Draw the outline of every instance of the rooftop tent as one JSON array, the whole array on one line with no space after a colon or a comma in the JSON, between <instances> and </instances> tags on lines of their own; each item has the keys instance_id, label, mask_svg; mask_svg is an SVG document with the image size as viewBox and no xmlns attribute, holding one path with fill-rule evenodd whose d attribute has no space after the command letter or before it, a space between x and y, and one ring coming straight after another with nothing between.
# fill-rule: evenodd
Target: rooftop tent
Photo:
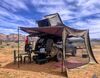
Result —
<instances>
[{"instance_id":1,"label":"rooftop tent","mask_svg":"<svg viewBox=\"0 0 100 78\"><path fill-rule=\"evenodd\" d=\"M52 14L44 16L44 19L40 20L37 21L39 27L52 26L60 26L58 25L63 26L63 23L58 13L54 13L56 14Z\"/></svg>"},{"instance_id":2,"label":"rooftop tent","mask_svg":"<svg viewBox=\"0 0 100 78\"><path fill-rule=\"evenodd\" d=\"M58 13L54 13L56 14L52 14L44 16L44 18L49 19L49 20L51 24L51 26L56 26L61 25L59 26L63 25L63 23Z\"/></svg>"}]
</instances>

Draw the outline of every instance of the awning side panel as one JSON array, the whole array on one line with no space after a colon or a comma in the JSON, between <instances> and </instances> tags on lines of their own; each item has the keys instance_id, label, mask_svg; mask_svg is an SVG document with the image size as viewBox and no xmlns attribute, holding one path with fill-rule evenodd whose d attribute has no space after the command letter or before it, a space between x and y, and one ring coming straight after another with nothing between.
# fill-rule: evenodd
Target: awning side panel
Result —
<instances>
[{"instance_id":1,"label":"awning side panel","mask_svg":"<svg viewBox=\"0 0 100 78\"><path fill-rule=\"evenodd\" d=\"M89 55L90 61L90 62L94 62L98 63L93 53L90 42L89 31L87 31L84 36L86 47Z\"/></svg>"}]
</instances>

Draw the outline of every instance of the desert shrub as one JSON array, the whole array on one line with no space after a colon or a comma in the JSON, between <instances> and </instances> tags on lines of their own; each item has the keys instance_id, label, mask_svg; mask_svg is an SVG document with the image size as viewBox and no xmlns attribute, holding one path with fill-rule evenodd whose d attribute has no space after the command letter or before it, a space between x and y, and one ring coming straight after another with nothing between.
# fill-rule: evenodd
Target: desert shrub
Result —
<instances>
[{"instance_id":1,"label":"desert shrub","mask_svg":"<svg viewBox=\"0 0 100 78\"><path fill-rule=\"evenodd\" d=\"M4 48L4 46L0 46L0 48Z\"/></svg>"},{"instance_id":2,"label":"desert shrub","mask_svg":"<svg viewBox=\"0 0 100 78\"><path fill-rule=\"evenodd\" d=\"M7 44L8 47L10 44Z\"/></svg>"},{"instance_id":3,"label":"desert shrub","mask_svg":"<svg viewBox=\"0 0 100 78\"><path fill-rule=\"evenodd\" d=\"M14 46L11 46L11 48L14 48Z\"/></svg>"}]
</instances>

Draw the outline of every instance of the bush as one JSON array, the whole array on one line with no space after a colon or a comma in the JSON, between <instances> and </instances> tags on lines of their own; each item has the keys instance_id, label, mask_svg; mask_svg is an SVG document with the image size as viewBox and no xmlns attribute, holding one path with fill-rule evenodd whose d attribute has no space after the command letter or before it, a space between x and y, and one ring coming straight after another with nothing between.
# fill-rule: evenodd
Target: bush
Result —
<instances>
[{"instance_id":1,"label":"bush","mask_svg":"<svg viewBox=\"0 0 100 78\"><path fill-rule=\"evenodd\" d=\"M0 46L0 48L4 48L4 46Z\"/></svg>"},{"instance_id":2,"label":"bush","mask_svg":"<svg viewBox=\"0 0 100 78\"><path fill-rule=\"evenodd\" d=\"M7 44L8 47L10 44Z\"/></svg>"},{"instance_id":3,"label":"bush","mask_svg":"<svg viewBox=\"0 0 100 78\"><path fill-rule=\"evenodd\" d=\"M11 46L11 48L14 48L14 46Z\"/></svg>"}]
</instances>

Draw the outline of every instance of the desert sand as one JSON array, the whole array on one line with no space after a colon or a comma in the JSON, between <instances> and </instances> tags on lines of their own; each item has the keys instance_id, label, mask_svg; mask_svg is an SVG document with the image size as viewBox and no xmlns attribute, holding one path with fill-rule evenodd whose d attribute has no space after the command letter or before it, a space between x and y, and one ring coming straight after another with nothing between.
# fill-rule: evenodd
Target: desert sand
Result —
<instances>
[{"instance_id":1,"label":"desert sand","mask_svg":"<svg viewBox=\"0 0 100 78\"><path fill-rule=\"evenodd\" d=\"M62 73L61 72L61 63L59 62L51 61L47 63L41 65L37 64L34 63L34 62L30 64L26 63L25 65L24 63L20 64L20 66L18 69L18 65L13 63L13 50L16 49L18 48L16 48L7 46L5 47L1 47L0 50L0 78L66 78L66 76ZM68 69L69 67L68 72L68 77L71 78L100 78L100 64L86 64L85 63L87 63L88 61L86 62L86 58L85 60L82 60L78 57L70 57L69 59L68 57L70 63L67 64ZM100 61L100 47L99 45L94 47L93 46L93 51L97 60L98 60L99 63ZM81 65L77 65L77 61L84 63L84 64L86 65L79 67Z\"/></svg>"}]
</instances>

